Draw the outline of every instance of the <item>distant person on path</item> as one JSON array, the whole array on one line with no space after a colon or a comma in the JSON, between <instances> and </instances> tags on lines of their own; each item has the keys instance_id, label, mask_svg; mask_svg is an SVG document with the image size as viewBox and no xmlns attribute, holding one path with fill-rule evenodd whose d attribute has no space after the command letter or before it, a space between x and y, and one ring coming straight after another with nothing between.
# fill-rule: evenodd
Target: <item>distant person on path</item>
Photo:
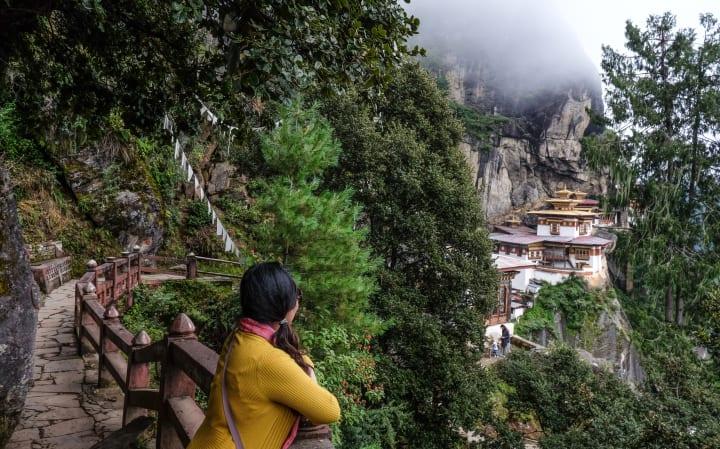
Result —
<instances>
[{"instance_id":1,"label":"distant person on path","mask_svg":"<svg viewBox=\"0 0 720 449\"><path fill-rule=\"evenodd\" d=\"M503 323L501 326L501 342L502 354L503 356L507 355L510 351L510 344L511 336L510 332L506 326Z\"/></svg>"},{"instance_id":2,"label":"distant person on path","mask_svg":"<svg viewBox=\"0 0 720 449\"><path fill-rule=\"evenodd\" d=\"M498 343L496 339L494 339L492 344L492 348L491 357L498 357L500 356L499 351Z\"/></svg>"},{"instance_id":3,"label":"distant person on path","mask_svg":"<svg viewBox=\"0 0 720 449\"><path fill-rule=\"evenodd\" d=\"M336 422L341 416L337 398L316 383L311 360L301 352L297 335L292 328L292 322L298 309L302 293L286 270L279 263L260 263L246 271L240 284L240 297L242 312L236 327L224 344L212 383L206 417L187 449L284 449L290 446L297 433L301 414L317 425Z\"/></svg>"}]
</instances>

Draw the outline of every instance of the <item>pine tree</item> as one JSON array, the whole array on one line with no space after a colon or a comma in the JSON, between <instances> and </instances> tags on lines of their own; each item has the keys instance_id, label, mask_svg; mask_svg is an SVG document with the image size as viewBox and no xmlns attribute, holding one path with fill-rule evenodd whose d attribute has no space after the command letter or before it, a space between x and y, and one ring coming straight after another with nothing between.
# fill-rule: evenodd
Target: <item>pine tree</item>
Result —
<instances>
[{"instance_id":1,"label":"pine tree","mask_svg":"<svg viewBox=\"0 0 720 449\"><path fill-rule=\"evenodd\" d=\"M613 203L630 208L633 225L625 254L636 271L636 278L649 296L663 303L666 320L684 325L687 306L691 314L697 310L703 292L720 273L720 260L717 255L720 182L720 143L717 137L720 118L720 27L712 15L702 15L700 36L692 29L676 29L675 16L668 13L661 16L651 16L643 30L628 21L626 29L628 55L604 46L603 66L611 124L618 131L588 139L589 156L595 166L610 167L616 188Z\"/></svg>"},{"instance_id":2,"label":"pine tree","mask_svg":"<svg viewBox=\"0 0 720 449\"><path fill-rule=\"evenodd\" d=\"M319 381L337 395L343 412L343 421L335 428L334 441L337 447L387 446L392 434L392 420L397 411L392 407L380 408L384 398L383 387L377 382L376 357L369 352L371 341L381 327L381 321L369 309L369 296L377 290L376 273L379 261L373 257L366 244L367 228L357 224L362 210L353 200L351 190L330 191L320 186L323 173L338 163L341 147L332 135L332 128L313 108L304 109L300 101L280 108L278 127L263 137L261 150L270 175L255 185L255 208L262 221L253 230L254 244L261 257L281 261L290 271L304 293L297 320L302 338L313 356Z\"/></svg>"},{"instance_id":3,"label":"pine tree","mask_svg":"<svg viewBox=\"0 0 720 449\"><path fill-rule=\"evenodd\" d=\"M303 291L303 301L301 316L305 318L303 327L319 329L329 325L341 324L355 330L376 331L377 319L367 312L369 295L377 289L373 274L377 265L364 243L368 229L355 226L362 209L352 201L352 192L348 190L333 192L321 189L320 182L323 171L336 164L342 148L332 135L332 128L314 109L304 110L299 100L281 109L278 127L262 139L262 153L272 175L259 182L255 205L264 219L254 232L258 252L265 257L277 259L290 269Z\"/></svg>"}]
</instances>

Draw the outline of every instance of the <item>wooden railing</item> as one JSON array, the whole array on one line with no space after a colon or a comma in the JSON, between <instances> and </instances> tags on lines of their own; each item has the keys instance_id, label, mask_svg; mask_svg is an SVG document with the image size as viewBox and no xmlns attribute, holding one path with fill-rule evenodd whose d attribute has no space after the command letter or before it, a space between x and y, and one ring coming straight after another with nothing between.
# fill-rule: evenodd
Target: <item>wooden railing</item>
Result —
<instances>
[{"instance_id":1,"label":"wooden railing","mask_svg":"<svg viewBox=\"0 0 720 449\"><path fill-rule=\"evenodd\" d=\"M125 253L119 258L112 258L102 265L89 261L86 272L76 284L75 316L80 352L84 342L99 354L98 381L114 379L124 393L122 426L151 411L157 412L158 421L156 440L158 449L180 449L187 445L204 419L204 412L194 399L197 389L209 394L219 355L197 340L194 325L188 316L181 313L175 318L163 340L153 343L147 333L142 331L133 336L121 323L116 301L122 297L126 298L126 307L132 307L132 289L140 284L143 271L140 253ZM331 448L329 427L325 426L307 426L302 428L292 448ZM159 388L151 388L150 363L160 363ZM186 277L191 278L197 275L196 259L193 255L187 259Z\"/></svg>"}]
</instances>

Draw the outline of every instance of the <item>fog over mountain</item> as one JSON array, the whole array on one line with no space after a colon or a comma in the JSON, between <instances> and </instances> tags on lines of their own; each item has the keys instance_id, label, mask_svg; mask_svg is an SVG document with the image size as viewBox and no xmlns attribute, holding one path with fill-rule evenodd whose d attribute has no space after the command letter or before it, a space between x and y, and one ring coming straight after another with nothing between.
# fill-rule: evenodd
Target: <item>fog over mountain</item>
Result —
<instances>
[{"instance_id":1,"label":"fog over mountain","mask_svg":"<svg viewBox=\"0 0 720 449\"><path fill-rule=\"evenodd\" d=\"M415 41L428 50L428 57L425 62L431 66L463 66L466 70L475 72L485 88L494 92L494 103L505 106L506 112L522 113L537 95L565 91L569 88L584 88L599 101L600 79L596 69L569 25L552 3L529 0L423 0L406 5L408 11L421 19L420 34ZM601 107L597 100L593 107Z\"/></svg>"}]
</instances>

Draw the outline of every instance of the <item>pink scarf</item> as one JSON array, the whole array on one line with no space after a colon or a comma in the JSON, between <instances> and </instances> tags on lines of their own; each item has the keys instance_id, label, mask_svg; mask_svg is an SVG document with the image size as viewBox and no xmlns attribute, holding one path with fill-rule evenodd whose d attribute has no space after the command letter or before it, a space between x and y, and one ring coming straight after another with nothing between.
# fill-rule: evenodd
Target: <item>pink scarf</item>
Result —
<instances>
[{"instance_id":1,"label":"pink scarf","mask_svg":"<svg viewBox=\"0 0 720 449\"><path fill-rule=\"evenodd\" d=\"M275 329L271 326L267 324L259 322L250 318L241 318L239 327L240 331L253 334L262 337L272 344L274 345ZM290 432L281 449L288 449L290 445L294 442L298 432L300 420L300 415L295 420Z\"/></svg>"}]
</instances>

